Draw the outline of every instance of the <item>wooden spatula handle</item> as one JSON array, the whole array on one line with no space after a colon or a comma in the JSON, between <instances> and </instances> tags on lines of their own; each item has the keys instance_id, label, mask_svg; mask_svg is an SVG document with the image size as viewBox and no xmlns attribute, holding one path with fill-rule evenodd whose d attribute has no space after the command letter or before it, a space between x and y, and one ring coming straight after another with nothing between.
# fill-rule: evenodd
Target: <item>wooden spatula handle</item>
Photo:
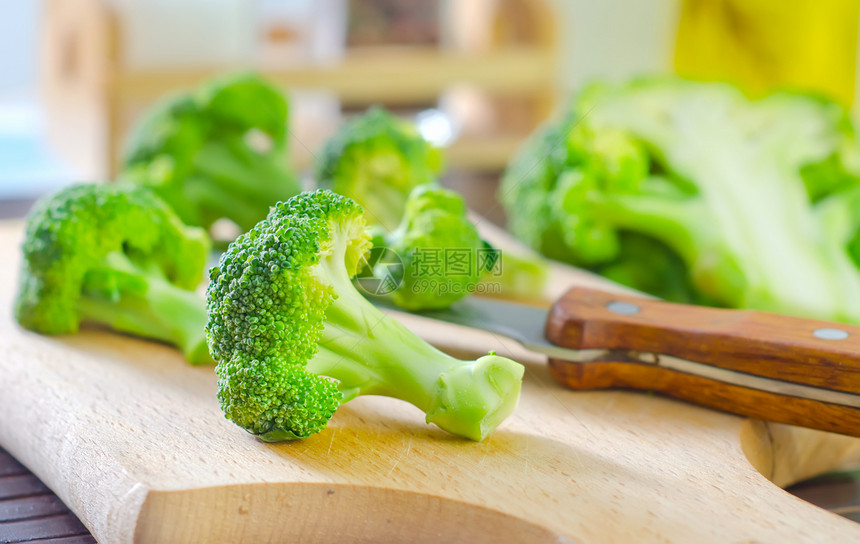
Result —
<instances>
[{"instance_id":1,"label":"wooden spatula handle","mask_svg":"<svg viewBox=\"0 0 860 544\"><path fill-rule=\"evenodd\" d=\"M653 391L702 405L746 416L860 436L860 407L847 405L860 401L860 327L752 311L706 308L613 294L586 288L573 288L557 301L550 312L546 329L547 338L556 345L579 350L608 350L589 362L574 362L550 358L550 366L554 376L565 385L577 389L628 388ZM693 373L672 362L676 359L701 363ZM796 389L797 385L814 387L812 398Z\"/></svg>"}]
</instances>

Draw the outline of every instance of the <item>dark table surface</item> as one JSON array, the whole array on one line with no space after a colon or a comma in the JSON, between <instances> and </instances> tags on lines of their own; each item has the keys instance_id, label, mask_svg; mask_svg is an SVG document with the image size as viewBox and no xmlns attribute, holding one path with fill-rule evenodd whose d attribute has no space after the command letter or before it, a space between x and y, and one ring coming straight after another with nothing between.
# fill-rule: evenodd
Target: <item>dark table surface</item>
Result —
<instances>
[{"instance_id":1,"label":"dark table surface","mask_svg":"<svg viewBox=\"0 0 860 544\"><path fill-rule=\"evenodd\" d=\"M0 542L5 543L22 542L52 544L93 544L97 541L91 536L86 528L61 500L35 476L6 451L0 448Z\"/></svg>"}]
</instances>

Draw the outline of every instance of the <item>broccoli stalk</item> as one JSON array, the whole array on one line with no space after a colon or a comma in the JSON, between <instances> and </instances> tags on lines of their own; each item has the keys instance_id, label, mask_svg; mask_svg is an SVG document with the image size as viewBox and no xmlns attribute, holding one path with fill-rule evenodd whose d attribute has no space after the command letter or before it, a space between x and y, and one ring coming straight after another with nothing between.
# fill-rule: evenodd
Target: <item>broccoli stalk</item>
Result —
<instances>
[{"instance_id":1,"label":"broccoli stalk","mask_svg":"<svg viewBox=\"0 0 860 544\"><path fill-rule=\"evenodd\" d=\"M480 281L484 285L479 290L483 295L518 300L536 302L544 302L546 297L545 288L549 278L549 268L546 260L538 255L517 250L496 248L485 241L484 245L488 255L483 264L484 268Z\"/></svg>"},{"instance_id":2,"label":"broccoli stalk","mask_svg":"<svg viewBox=\"0 0 860 544\"><path fill-rule=\"evenodd\" d=\"M219 398L226 417L267 442L307 437L324 429L339 405L361 394L386 395L409 402L425 412L427 421L455 434L480 441L516 408L524 367L508 359L491 354L472 361L461 361L438 351L364 299L350 282L371 246L362 210L354 201L328 191L301 194L275 207L266 219L231 244L217 266L210 271L208 336L219 379Z\"/></svg>"},{"instance_id":3,"label":"broccoli stalk","mask_svg":"<svg viewBox=\"0 0 860 544\"><path fill-rule=\"evenodd\" d=\"M319 351L309 362L307 367L310 372L338 380L344 403L360 395L380 395L396 398L413 404L426 414L426 420L449 432L480 441L514 409L518 396L511 391L518 391L523 369L509 360L492 354L481 357L474 361L462 361L445 354L419 338L394 318L388 317L362 297L353 287L342 263L330 261L322 265L337 296L327 309L326 324L319 342Z\"/></svg>"},{"instance_id":4,"label":"broccoli stalk","mask_svg":"<svg viewBox=\"0 0 860 544\"><path fill-rule=\"evenodd\" d=\"M178 95L153 108L135 129L127 147L121 179L134 184L148 186L170 205L186 224L210 228L218 219L230 219L244 232L266 216L271 205L299 193L300 185L290 166L287 145L288 103L280 91L256 76L242 75L211 82L190 94Z\"/></svg>"},{"instance_id":5,"label":"broccoli stalk","mask_svg":"<svg viewBox=\"0 0 860 544\"><path fill-rule=\"evenodd\" d=\"M189 361L195 364L214 363L209 355L205 335L206 316L204 299L196 292L178 287L169 281L158 267L145 267L133 262L124 251L114 251L106 256L98 268L93 269L86 273L77 308L82 321L103 324L115 330L142 337L161 341L178 347Z\"/></svg>"},{"instance_id":6,"label":"broccoli stalk","mask_svg":"<svg viewBox=\"0 0 860 544\"><path fill-rule=\"evenodd\" d=\"M77 332L81 322L105 325L113 329L177 346L192 364L212 364L205 338L205 300L193 290L201 279L210 246L208 238L201 229L184 226L165 204L147 190L103 185L77 185L60 191L40 202L29 215L23 248L24 262L15 310L16 318L23 327L45 334L68 334Z\"/></svg>"},{"instance_id":7,"label":"broccoli stalk","mask_svg":"<svg viewBox=\"0 0 860 544\"><path fill-rule=\"evenodd\" d=\"M860 322L860 275L848 247L857 232L857 209L849 210L850 188L858 186L856 175L834 171L834 164L851 167L847 159L857 149L843 110L832 103L800 95L780 94L752 102L728 85L650 79L614 88L595 87L582 95L576 109L588 114L574 122L574 115L561 121L566 130L545 129L560 136L546 166L532 176L512 177L523 170L540 143L523 152L506 175L502 191L515 230L536 247L553 252L576 264L609 271L621 278L650 278L636 272L653 264L680 262L697 298L713 304L777 312L838 321ZM644 239L655 251L653 260L629 258ZM672 286L667 284L653 294L666 297ZM677 257L665 259L666 250Z\"/></svg>"}]
</instances>

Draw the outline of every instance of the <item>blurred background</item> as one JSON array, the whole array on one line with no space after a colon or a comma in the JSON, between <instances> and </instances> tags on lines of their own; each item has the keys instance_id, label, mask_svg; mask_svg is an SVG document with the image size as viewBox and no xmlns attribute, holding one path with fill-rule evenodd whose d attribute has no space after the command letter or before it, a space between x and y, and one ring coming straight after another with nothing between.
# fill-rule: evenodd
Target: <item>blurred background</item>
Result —
<instances>
[{"instance_id":1,"label":"blurred background","mask_svg":"<svg viewBox=\"0 0 860 544\"><path fill-rule=\"evenodd\" d=\"M823 92L850 106L856 101L858 0L609 0L400 0L0 0L0 209L4 215L20 213L35 196L68 181L110 179L128 129L143 110L165 94L191 87L218 72L250 68L259 71L288 91L292 100L291 149L297 168L307 168L320 145L346 117L376 103L417 121L423 136L446 149L449 165L446 183L460 189L471 203L492 200L498 176L522 140L584 82L598 78L616 80L643 73L671 72L702 79L730 79L753 94L784 85ZM475 208L502 222L500 207L485 204Z\"/></svg>"}]
</instances>

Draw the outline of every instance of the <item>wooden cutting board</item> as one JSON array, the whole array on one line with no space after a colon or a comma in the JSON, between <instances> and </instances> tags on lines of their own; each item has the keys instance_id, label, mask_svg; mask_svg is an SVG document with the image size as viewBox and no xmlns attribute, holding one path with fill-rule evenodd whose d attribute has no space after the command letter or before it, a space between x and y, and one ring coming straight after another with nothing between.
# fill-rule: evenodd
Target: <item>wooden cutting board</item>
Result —
<instances>
[{"instance_id":1,"label":"wooden cutting board","mask_svg":"<svg viewBox=\"0 0 860 544\"><path fill-rule=\"evenodd\" d=\"M524 352L506 339L404 316L411 328L454 353L471 356L492 349L521 360L527 368L521 403L516 413L482 444L458 439L424 423L418 409L391 399L361 397L341 408L323 433L302 441L272 445L262 443L222 417L216 398L216 379L212 368L191 368L169 347L92 329L72 337L50 338L23 331L13 323L9 310L16 282L18 229L0 226L0 254L8 256L0 270L0 345L0 443L45 481L102 543L451 542L844 542L860 540L860 525L799 500L778 486L860 460L860 440L792 427L751 421L644 394L621 392L573 392L554 383L541 358ZM580 277L567 271L559 274L571 281Z\"/></svg>"}]
</instances>

